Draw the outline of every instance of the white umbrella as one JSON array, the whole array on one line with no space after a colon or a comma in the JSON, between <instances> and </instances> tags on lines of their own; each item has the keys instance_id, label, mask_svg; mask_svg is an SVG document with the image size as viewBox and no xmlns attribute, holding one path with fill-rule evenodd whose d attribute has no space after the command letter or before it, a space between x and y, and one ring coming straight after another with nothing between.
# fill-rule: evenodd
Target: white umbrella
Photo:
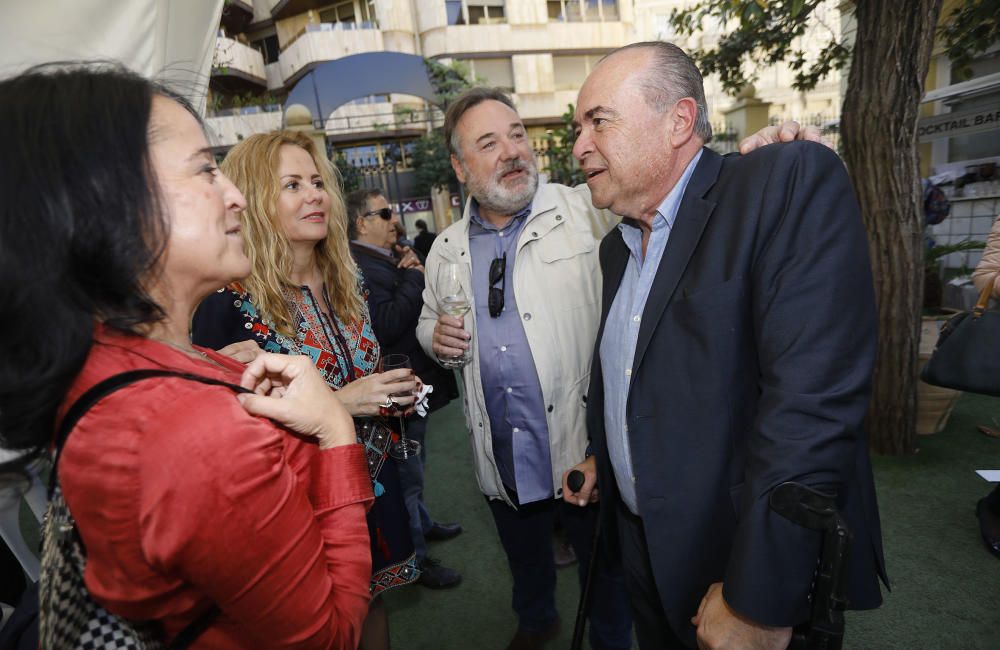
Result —
<instances>
[{"instance_id":1,"label":"white umbrella","mask_svg":"<svg viewBox=\"0 0 1000 650\"><path fill-rule=\"evenodd\" d=\"M166 82L174 89L189 98L200 111L204 110L205 97L224 0L2 0L0 7L0 77L12 76L35 64L52 61L104 59L118 61L144 76Z\"/></svg>"}]
</instances>

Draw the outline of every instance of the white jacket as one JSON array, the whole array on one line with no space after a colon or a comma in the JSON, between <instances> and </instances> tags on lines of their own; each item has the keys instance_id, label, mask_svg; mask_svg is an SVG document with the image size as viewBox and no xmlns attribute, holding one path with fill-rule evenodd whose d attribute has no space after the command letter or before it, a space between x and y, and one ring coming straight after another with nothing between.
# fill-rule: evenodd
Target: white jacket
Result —
<instances>
[{"instance_id":1,"label":"white jacket","mask_svg":"<svg viewBox=\"0 0 1000 650\"><path fill-rule=\"evenodd\" d=\"M535 195L531 210L518 240L513 273L513 289L539 379L546 412L552 467L553 494L561 496L562 473L584 460L587 441L585 410L591 363L600 317L602 284L598 256L601 239L620 219L609 212L593 208L589 189L584 185L572 188L556 184L541 184ZM482 387L474 308L465 316L465 329L472 334L472 361L462 371L465 391L465 414L470 432L479 487L486 496L509 502L495 463L490 428ZM439 317L437 272L442 263L455 262L463 264L466 271L462 280L466 295L473 301L469 239L470 214L468 204L463 219L438 234L426 262L424 304L417 329L418 340L431 358L436 358L432 348L433 329Z\"/></svg>"}]
</instances>

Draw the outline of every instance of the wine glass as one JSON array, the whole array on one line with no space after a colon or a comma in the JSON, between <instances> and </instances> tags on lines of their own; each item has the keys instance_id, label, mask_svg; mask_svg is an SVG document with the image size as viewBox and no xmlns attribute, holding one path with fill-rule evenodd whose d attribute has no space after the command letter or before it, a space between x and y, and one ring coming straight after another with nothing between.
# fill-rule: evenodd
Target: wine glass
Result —
<instances>
[{"instance_id":1,"label":"wine glass","mask_svg":"<svg viewBox=\"0 0 1000 650\"><path fill-rule=\"evenodd\" d=\"M408 406L394 404L392 410L399 416L399 427L400 439L389 446L389 455L398 460L407 460L419 454L421 445L419 441L407 438L405 432L405 418L404 413ZM381 372L387 372L391 370L403 368L412 369L412 365L408 356L404 354L389 354L382 357L380 362ZM408 397L413 394L405 391L389 395L390 401L395 397Z\"/></svg>"},{"instance_id":2,"label":"wine glass","mask_svg":"<svg viewBox=\"0 0 1000 650\"><path fill-rule=\"evenodd\" d=\"M461 284L461 278L464 271L460 263L447 263L440 266L438 273L438 291L441 298L439 302L444 313L456 317L463 318L470 309L471 303ZM450 369L456 369L464 367L471 359L471 347L458 356L440 358L441 365Z\"/></svg>"}]
</instances>

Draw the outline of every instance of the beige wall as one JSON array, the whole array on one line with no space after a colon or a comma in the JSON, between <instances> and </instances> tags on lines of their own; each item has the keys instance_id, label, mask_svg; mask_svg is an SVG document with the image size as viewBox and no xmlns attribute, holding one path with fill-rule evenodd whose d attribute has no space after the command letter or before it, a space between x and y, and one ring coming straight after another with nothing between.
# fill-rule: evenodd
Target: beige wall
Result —
<instances>
[{"instance_id":1,"label":"beige wall","mask_svg":"<svg viewBox=\"0 0 1000 650\"><path fill-rule=\"evenodd\" d=\"M305 32L282 52L279 61L282 78L286 81L311 62L333 60L360 53L381 51L385 49L381 32L376 29L362 29L350 30L337 29L328 31Z\"/></svg>"}]
</instances>

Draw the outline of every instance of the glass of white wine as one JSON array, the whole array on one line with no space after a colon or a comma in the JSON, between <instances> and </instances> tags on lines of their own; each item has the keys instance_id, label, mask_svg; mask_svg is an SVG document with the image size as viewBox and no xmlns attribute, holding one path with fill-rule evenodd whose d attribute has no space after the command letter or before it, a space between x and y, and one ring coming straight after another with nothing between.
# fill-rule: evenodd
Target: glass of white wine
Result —
<instances>
[{"instance_id":1,"label":"glass of white wine","mask_svg":"<svg viewBox=\"0 0 1000 650\"><path fill-rule=\"evenodd\" d=\"M447 263L440 266L438 272L438 285L439 303L443 312L462 319L470 309L472 303L461 285L461 278L464 271L462 265L458 263ZM440 358L441 365L447 368L456 369L464 367L471 359L471 347L458 356Z\"/></svg>"}]
</instances>

